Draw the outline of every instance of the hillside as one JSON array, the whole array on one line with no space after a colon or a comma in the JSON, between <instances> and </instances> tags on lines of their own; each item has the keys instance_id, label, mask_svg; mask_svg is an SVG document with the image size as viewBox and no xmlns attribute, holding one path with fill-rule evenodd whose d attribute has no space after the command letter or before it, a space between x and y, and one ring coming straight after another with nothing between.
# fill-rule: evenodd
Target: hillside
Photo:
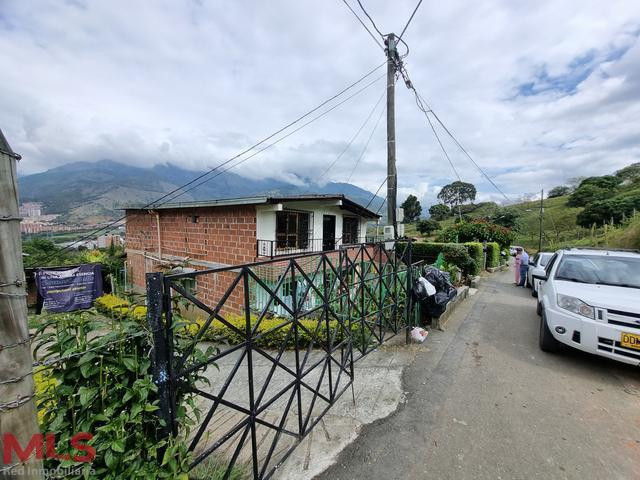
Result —
<instances>
[{"instance_id":1,"label":"hillside","mask_svg":"<svg viewBox=\"0 0 640 480\"><path fill-rule=\"evenodd\" d=\"M41 173L19 177L19 190L21 202L33 201L43 203L46 214L62 214L62 220L71 223L90 224L115 218L119 213L117 209L127 204L149 202L192 180L204 172L186 170L171 164L157 165L151 168L141 168L109 160L97 162L77 162L57 167ZM203 200L215 198L234 197L261 194L301 194L308 188L314 193L340 193L359 203L366 205L374 194L348 183L329 183L321 186L301 187L281 181L267 178L258 180L252 180L231 172L227 172L179 197L176 201ZM377 209L384 200L377 196L369 208Z\"/></svg>"},{"instance_id":2,"label":"hillside","mask_svg":"<svg viewBox=\"0 0 640 480\"><path fill-rule=\"evenodd\" d=\"M611 175L586 178L574 189L562 186L570 194L543 199L543 220L542 224L543 250L553 250L567 246L606 246L624 248L640 248L640 168L640 164L634 164ZM517 234L514 243L525 247L532 252L538 250L540 230L540 200L509 205L508 209L517 212L518 218ZM494 217L504 211L497 204L489 202L475 205L463 205L463 215L470 219L484 219ZM443 230L451 226L456 222L453 216L439 222Z\"/></svg>"}]
</instances>

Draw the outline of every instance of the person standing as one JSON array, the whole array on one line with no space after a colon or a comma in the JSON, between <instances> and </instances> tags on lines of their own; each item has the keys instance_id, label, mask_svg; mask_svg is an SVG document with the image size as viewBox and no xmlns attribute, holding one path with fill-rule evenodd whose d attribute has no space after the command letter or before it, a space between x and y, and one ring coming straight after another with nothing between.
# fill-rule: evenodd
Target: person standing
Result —
<instances>
[{"instance_id":1,"label":"person standing","mask_svg":"<svg viewBox=\"0 0 640 480\"><path fill-rule=\"evenodd\" d=\"M529 265L529 256L525 250L521 247L516 248L516 258L520 256L519 275L519 279L518 286L526 287L527 272Z\"/></svg>"},{"instance_id":2,"label":"person standing","mask_svg":"<svg viewBox=\"0 0 640 480\"><path fill-rule=\"evenodd\" d=\"M522 249L518 248L514 257L515 263L514 269L515 271L515 286L519 285L520 281L520 276L521 256L521 251L519 254L518 251Z\"/></svg>"}]
</instances>

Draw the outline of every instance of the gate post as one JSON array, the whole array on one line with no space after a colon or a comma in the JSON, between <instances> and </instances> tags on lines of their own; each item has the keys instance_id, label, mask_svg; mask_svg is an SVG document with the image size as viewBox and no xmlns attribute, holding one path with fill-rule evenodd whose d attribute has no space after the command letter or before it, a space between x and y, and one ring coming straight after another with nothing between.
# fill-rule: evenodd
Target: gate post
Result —
<instances>
[{"instance_id":1,"label":"gate post","mask_svg":"<svg viewBox=\"0 0 640 480\"><path fill-rule=\"evenodd\" d=\"M170 383L170 350L163 316L164 312L164 276L162 272L146 273L147 307L147 322L152 334L153 346L151 353L153 380L158 389L159 407L158 413L164 424L160 430L161 439L171 435L173 428Z\"/></svg>"},{"instance_id":2,"label":"gate post","mask_svg":"<svg viewBox=\"0 0 640 480\"><path fill-rule=\"evenodd\" d=\"M407 264L407 272L406 279L407 277L406 293L405 316L406 343L409 344L410 340L410 330L413 326L412 315L413 306L412 289L413 284L412 273L412 241L408 240L405 251L405 255Z\"/></svg>"}]
</instances>

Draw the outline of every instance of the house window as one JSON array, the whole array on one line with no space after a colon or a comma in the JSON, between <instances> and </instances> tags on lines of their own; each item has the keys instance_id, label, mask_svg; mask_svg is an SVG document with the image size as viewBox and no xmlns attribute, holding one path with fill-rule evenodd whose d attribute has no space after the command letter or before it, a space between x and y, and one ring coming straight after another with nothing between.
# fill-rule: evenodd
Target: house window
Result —
<instances>
[{"instance_id":1,"label":"house window","mask_svg":"<svg viewBox=\"0 0 640 480\"><path fill-rule=\"evenodd\" d=\"M354 217L343 217L343 231L342 235L344 244L350 244L358 242L359 229L359 222L358 218Z\"/></svg>"},{"instance_id":2,"label":"house window","mask_svg":"<svg viewBox=\"0 0 640 480\"><path fill-rule=\"evenodd\" d=\"M299 249L305 249L309 247L310 227L311 229L310 214L307 212L285 211L280 211L276 213L276 238L277 248L282 249L286 248Z\"/></svg>"}]
</instances>

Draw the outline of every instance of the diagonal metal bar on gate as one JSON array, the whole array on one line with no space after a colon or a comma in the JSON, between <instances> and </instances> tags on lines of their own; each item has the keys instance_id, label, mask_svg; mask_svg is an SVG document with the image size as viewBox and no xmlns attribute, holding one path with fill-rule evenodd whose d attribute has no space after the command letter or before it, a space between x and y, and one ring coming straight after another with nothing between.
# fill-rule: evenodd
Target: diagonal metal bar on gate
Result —
<instances>
[{"instance_id":1,"label":"diagonal metal bar on gate","mask_svg":"<svg viewBox=\"0 0 640 480\"><path fill-rule=\"evenodd\" d=\"M272 365L261 390L258 395L256 401L256 405L259 406L278 365L282 356L291 337L294 329L290 329L280 347L278 354L274 359L260 348L254 345L254 350L264 356L268 359L272 361ZM294 378L295 376L295 372L293 372Z\"/></svg>"},{"instance_id":2,"label":"diagonal metal bar on gate","mask_svg":"<svg viewBox=\"0 0 640 480\"><path fill-rule=\"evenodd\" d=\"M215 442L210 446L205 449L202 453L198 455L190 465L189 468L192 469L200 463L212 453L234 436L235 434L243 428L245 428L245 432L248 432L248 429L250 421L250 417L246 417L246 418L237 424L231 429L228 431Z\"/></svg>"},{"instance_id":3,"label":"diagonal metal bar on gate","mask_svg":"<svg viewBox=\"0 0 640 480\"><path fill-rule=\"evenodd\" d=\"M307 285L303 295L300 296L299 302L297 306L296 305L296 310L299 311L302 309L302 305L312 287L315 290L317 294L322 296L323 295L319 292L314 283L307 275L305 271L300 266L296 260L294 259L291 264L291 267L297 269L303 276L307 281ZM312 278L315 279L323 262L321 260L317 265L313 274ZM321 257L326 257L323 253Z\"/></svg>"},{"instance_id":4,"label":"diagonal metal bar on gate","mask_svg":"<svg viewBox=\"0 0 640 480\"><path fill-rule=\"evenodd\" d=\"M249 270L252 277L271 297L278 297L277 293L275 293L265 284L263 280L259 278L259 277ZM291 315L294 316L293 310L289 307L283 302L279 301L280 305ZM290 271L291 267L289 265L286 270L287 272ZM283 274L283 278L287 276Z\"/></svg>"},{"instance_id":5,"label":"diagonal metal bar on gate","mask_svg":"<svg viewBox=\"0 0 640 480\"><path fill-rule=\"evenodd\" d=\"M221 321L226 326L240 335L244 335L245 332L243 332L220 316L219 313L226 301L235 289L243 275L241 271L236 277L232 283L213 310L209 309L208 306L206 311L210 311L211 312L208 318L196 334L193 341L185 350L185 351L177 363L177 368L180 369L184 364L186 360L192 353L197 343L202 337L204 333L210 326L214 319ZM199 304L207 306L195 298L196 305L200 306ZM172 288L173 288L179 291L176 287L172 282ZM193 296L189 295L191 301L193 302L194 298Z\"/></svg>"},{"instance_id":6,"label":"diagonal metal bar on gate","mask_svg":"<svg viewBox=\"0 0 640 480\"><path fill-rule=\"evenodd\" d=\"M258 330L261 323L265 316L269 311L269 309L274 301L276 301L281 304L285 303L279 299L278 292L286 280L287 274L290 268L289 264L284 271L280 274L279 279L275 287L274 292L267 288L266 289L268 296L268 300L261 312L252 330L252 335L254 335ZM265 287L252 269L248 269L251 278L258 283L261 287Z\"/></svg>"},{"instance_id":7,"label":"diagonal metal bar on gate","mask_svg":"<svg viewBox=\"0 0 640 480\"><path fill-rule=\"evenodd\" d=\"M277 430L264 461L262 469L260 473L259 478L263 478L267 469L276 446L279 440L281 432L284 431L284 426L286 423L289 411L290 411L292 403L295 397L295 390L293 390L290 396L282 416L280 420L279 429Z\"/></svg>"},{"instance_id":8,"label":"diagonal metal bar on gate","mask_svg":"<svg viewBox=\"0 0 640 480\"><path fill-rule=\"evenodd\" d=\"M251 411L241 406L229 401L224 399L221 395L217 395L209 393L197 388L191 387L185 387L183 391L194 393L202 397L217 403L223 406L230 408L246 415L251 415Z\"/></svg>"},{"instance_id":9,"label":"diagonal metal bar on gate","mask_svg":"<svg viewBox=\"0 0 640 480\"><path fill-rule=\"evenodd\" d=\"M175 376L176 378L181 377L201 368L213 363L222 358L242 348L246 347L247 342L245 341L229 348L202 361L189 366L189 367L178 371L178 372Z\"/></svg>"},{"instance_id":10,"label":"diagonal metal bar on gate","mask_svg":"<svg viewBox=\"0 0 640 480\"><path fill-rule=\"evenodd\" d=\"M320 390L329 362L325 357L324 361L324 365L322 370L312 398L311 403L308 409L307 415L303 425L303 431L307 431L307 426L312 414L315 403L319 395ZM331 401L327 399L330 406L331 405Z\"/></svg>"},{"instance_id":11,"label":"diagonal metal bar on gate","mask_svg":"<svg viewBox=\"0 0 640 480\"><path fill-rule=\"evenodd\" d=\"M275 431L279 431L286 434L297 438L298 434L284 428L281 428L263 419L259 418L255 418L255 422L266 427Z\"/></svg>"},{"instance_id":12,"label":"diagonal metal bar on gate","mask_svg":"<svg viewBox=\"0 0 640 480\"><path fill-rule=\"evenodd\" d=\"M193 439L189 447L190 452L196 446L212 418L220 403L220 399L216 399L213 404ZM226 392L230 385L245 357L246 353L246 348L239 357L231 371L227 377L223 386L219 392L218 397L222 398Z\"/></svg>"}]
</instances>

